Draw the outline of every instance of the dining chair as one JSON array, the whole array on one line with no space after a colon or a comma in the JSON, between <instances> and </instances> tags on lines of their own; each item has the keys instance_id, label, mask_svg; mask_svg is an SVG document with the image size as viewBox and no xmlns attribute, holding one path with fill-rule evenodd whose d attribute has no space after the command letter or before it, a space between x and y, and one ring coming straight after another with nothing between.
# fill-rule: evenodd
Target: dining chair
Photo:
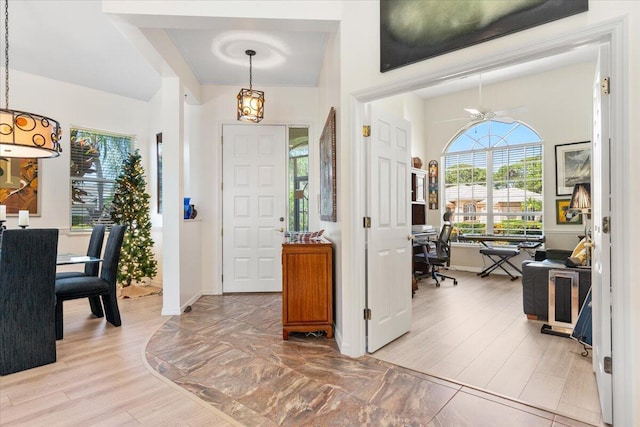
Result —
<instances>
[{"instance_id":1,"label":"dining chair","mask_svg":"<svg viewBox=\"0 0 640 427\"><path fill-rule=\"evenodd\" d=\"M87 255L96 258L100 258L101 256L106 226L102 224L98 224L93 227L87 251ZM84 271L76 271L56 272L56 280L73 277L92 276L98 276L99 270L99 262L84 263ZM102 310L100 301L100 297L89 297L90 308L93 314L99 317Z\"/></svg>"},{"instance_id":2,"label":"dining chair","mask_svg":"<svg viewBox=\"0 0 640 427\"><path fill-rule=\"evenodd\" d=\"M101 257L106 227L104 224L98 224L93 227L86 255L96 258L100 258ZM83 276L98 276L99 270L99 263L84 263L84 271L69 271L56 273L56 280L65 278Z\"/></svg>"},{"instance_id":3,"label":"dining chair","mask_svg":"<svg viewBox=\"0 0 640 427\"><path fill-rule=\"evenodd\" d=\"M54 325L55 294L54 290L58 237L58 229L15 229L5 230L2 237L2 250L0 254L0 376L56 362L56 341Z\"/></svg>"},{"instance_id":4,"label":"dining chair","mask_svg":"<svg viewBox=\"0 0 640 427\"><path fill-rule=\"evenodd\" d=\"M98 304L91 303L92 313L97 317L106 317L107 321L115 326L121 326L121 318L117 302L117 291L116 287L119 259L126 226L122 225L114 225L110 230L105 249L100 276L80 276L55 279L55 294L56 298L55 309L55 323L56 339L63 339L63 301L84 298L101 298L104 309Z\"/></svg>"}]
</instances>

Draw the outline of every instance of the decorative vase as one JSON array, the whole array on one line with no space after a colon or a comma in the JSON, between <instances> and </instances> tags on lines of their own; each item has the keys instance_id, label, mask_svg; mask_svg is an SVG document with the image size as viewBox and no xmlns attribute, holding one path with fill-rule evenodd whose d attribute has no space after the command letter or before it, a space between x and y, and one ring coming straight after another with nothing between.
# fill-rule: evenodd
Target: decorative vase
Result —
<instances>
[{"instance_id":1,"label":"decorative vase","mask_svg":"<svg viewBox=\"0 0 640 427\"><path fill-rule=\"evenodd\" d=\"M184 219L190 219L192 215L192 206L190 203L190 197L184 197L184 207L183 205L184 213Z\"/></svg>"},{"instance_id":2,"label":"decorative vase","mask_svg":"<svg viewBox=\"0 0 640 427\"><path fill-rule=\"evenodd\" d=\"M197 215L198 212L197 211L195 208L194 204L190 204L191 210L190 220L191 219L195 219Z\"/></svg>"}]
</instances>

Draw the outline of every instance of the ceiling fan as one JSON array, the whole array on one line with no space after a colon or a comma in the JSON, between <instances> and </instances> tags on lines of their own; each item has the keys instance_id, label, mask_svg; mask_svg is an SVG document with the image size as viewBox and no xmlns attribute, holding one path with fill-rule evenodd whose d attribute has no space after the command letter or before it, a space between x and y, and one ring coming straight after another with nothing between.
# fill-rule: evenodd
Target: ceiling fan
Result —
<instances>
[{"instance_id":1,"label":"ceiling fan","mask_svg":"<svg viewBox=\"0 0 640 427\"><path fill-rule=\"evenodd\" d=\"M489 108L482 106L482 75L479 75L479 99L478 106L474 108L464 108L464 111L469 112L469 117L464 117L442 121L446 122L464 120L469 120L469 123L481 122L483 121L492 120L507 123L512 123L517 120L509 116L511 115L528 111L526 107L517 107L504 110L500 110L494 111Z\"/></svg>"}]
</instances>

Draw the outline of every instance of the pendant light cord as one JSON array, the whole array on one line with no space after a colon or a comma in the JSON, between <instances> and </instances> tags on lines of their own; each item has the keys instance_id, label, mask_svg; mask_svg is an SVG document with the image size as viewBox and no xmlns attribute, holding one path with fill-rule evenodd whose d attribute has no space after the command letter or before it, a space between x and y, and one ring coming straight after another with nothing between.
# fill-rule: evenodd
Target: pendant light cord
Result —
<instances>
[{"instance_id":1,"label":"pendant light cord","mask_svg":"<svg viewBox=\"0 0 640 427\"><path fill-rule=\"evenodd\" d=\"M250 88L248 89L252 90L252 56L254 56L250 54L249 56L250 62Z\"/></svg>"},{"instance_id":2,"label":"pendant light cord","mask_svg":"<svg viewBox=\"0 0 640 427\"><path fill-rule=\"evenodd\" d=\"M9 109L9 19L8 0L5 0L5 109Z\"/></svg>"}]
</instances>

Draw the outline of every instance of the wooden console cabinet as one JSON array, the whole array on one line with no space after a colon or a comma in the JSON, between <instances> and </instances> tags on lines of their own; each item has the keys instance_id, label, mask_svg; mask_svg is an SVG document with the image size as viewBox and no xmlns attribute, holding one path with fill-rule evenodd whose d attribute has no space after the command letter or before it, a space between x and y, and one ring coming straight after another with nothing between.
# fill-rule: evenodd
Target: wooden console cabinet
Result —
<instances>
[{"instance_id":1,"label":"wooden console cabinet","mask_svg":"<svg viewBox=\"0 0 640 427\"><path fill-rule=\"evenodd\" d=\"M326 331L328 339L333 337L333 293L332 270L332 243L324 239L317 241L288 241L283 244L282 256L283 282L282 302L283 312L283 339L287 341L289 332L305 332Z\"/></svg>"}]
</instances>

